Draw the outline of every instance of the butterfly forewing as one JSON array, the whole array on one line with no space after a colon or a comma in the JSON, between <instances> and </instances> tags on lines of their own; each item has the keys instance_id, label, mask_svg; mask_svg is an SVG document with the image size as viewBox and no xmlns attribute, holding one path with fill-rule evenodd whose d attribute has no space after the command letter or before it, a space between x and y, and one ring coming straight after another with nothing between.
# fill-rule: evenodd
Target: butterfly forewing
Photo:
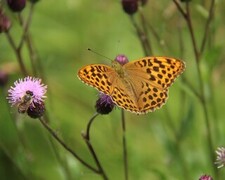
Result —
<instances>
[{"instance_id":1,"label":"butterfly forewing","mask_svg":"<svg viewBox=\"0 0 225 180\"><path fill-rule=\"evenodd\" d=\"M183 61L174 58L164 57L145 57L145 58L125 64L124 67L128 73L130 75L138 76L152 85L157 87L158 88L164 89L168 87L173 83L177 76L181 74L184 70L185 69L185 65Z\"/></svg>"},{"instance_id":2,"label":"butterfly forewing","mask_svg":"<svg viewBox=\"0 0 225 180\"><path fill-rule=\"evenodd\" d=\"M112 81L114 77L111 77L115 74L114 69L109 66L101 64L91 64L93 65L88 65L80 69L78 73L78 77L85 83L91 86L96 88L100 91L110 96L112 85L111 79Z\"/></svg>"}]
</instances>

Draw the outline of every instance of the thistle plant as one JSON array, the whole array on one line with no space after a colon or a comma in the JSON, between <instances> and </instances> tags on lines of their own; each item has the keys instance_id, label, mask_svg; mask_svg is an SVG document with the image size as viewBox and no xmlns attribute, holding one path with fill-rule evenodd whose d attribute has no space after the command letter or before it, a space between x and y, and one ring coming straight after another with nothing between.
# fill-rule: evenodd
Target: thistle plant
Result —
<instances>
[{"instance_id":1,"label":"thistle plant","mask_svg":"<svg viewBox=\"0 0 225 180\"><path fill-rule=\"evenodd\" d=\"M107 7L102 1L99 7L97 2L75 3L71 1L65 2L67 9L61 7L56 3L47 11L41 8L52 2L33 0L6 0L0 2L0 106L1 110L0 133L0 156L4 174L0 177L7 179L67 179L91 179L97 177L104 179L191 179L208 180L224 178L223 168L225 163L225 149L217 144L223 144L224 131L223 112L221 112L224 98L220 90L225 86L222 81L224 74L224 54L218 40L223 32L223 28L220 21L225 18L219 15L223 10L223 3L215 0L205 1L177 0L170 1L136 0L122 0L116 4L110 1L111 5ZM106 48L110 40L110 53L114 52L111 45L116 43L110 39L122 39L129 36L128 53L120 54L110 63L97 63L87 57L86 53L80 53L93 37L94 45L99 45L101 49ZM75 77L74 67L80 72L78 76L83 81L97 89L94 97ZM64 12L62 16L54 17L53 8ZM119 34L110 31L112 22L115 29L119 29ZM181 75L174 88L169 88L179 75ZM128 57L138 54L135 61L128 61ZM116 22L108 20L111 14L117 18ZM61 31L57 31L56 24L62 24ZM94 21L95 17L100 17L103 21ZM67 27L75 28L71 31L66 31ZM79 12L79 8L84 8L84 13ZM65 51L63 55L59 52L61 48ZM92 5L87 11L87 3ZM88 65L78 70L84 63ZM74 58L68 58L70 52ZM87 14L87 19L80 15ZM60 39L60 34L67 35ZM73 72L69 71L72 63ZM69 32L74 39L70 40ZM42 27L38 23L47 25ZM52 51L45 52L45 48ZM101 38L103 43L98 42ZM136 115L129 112L140 114Z\"/></svg>"}]
</instances>

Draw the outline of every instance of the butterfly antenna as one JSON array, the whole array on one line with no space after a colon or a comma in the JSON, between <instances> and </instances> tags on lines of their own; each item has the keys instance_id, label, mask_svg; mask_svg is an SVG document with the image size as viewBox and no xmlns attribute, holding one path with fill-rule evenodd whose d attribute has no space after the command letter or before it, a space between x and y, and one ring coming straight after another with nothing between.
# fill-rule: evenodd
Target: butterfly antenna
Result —
<instances>
[{"instance_id":1,"label":"butterfly antenna","mask_svg":"<svg viewBox=\"0 0 225 180\"><path fill-rule=\"evenodd\" d=\"M89 48L88 47L88 51L90 51L98 55L107 59L111 61L114 61L108 57L101 54Z\"/></svg>"}]
</instances>

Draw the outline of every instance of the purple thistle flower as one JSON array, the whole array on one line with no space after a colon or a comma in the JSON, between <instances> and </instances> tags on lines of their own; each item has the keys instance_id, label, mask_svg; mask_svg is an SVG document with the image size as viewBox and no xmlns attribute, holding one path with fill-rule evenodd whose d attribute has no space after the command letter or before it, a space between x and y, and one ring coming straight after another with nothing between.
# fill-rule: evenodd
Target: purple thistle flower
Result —
<instances>
[{"instance_id":1,"label":"purple thistle flower","mask_svg":"<svg viewBox=\"0 0 225 180\"><path fill-rule=\"evenodd\" d=\"M115 60L121 64L122 65L123 65L129 62L128 58L124 55L122 54L118 55L117 55L115 59Z\"/></svg>"},{"instance_id":2,"label":"purple thistle flower","mask_svg":"<svg viewBox=\"0 0 225 180\"><path fill-rule=\"evenodd\" d=\"M207 175L203 175L198 179L201 180L213 180L213 178L211 176Z\"/></svg>"},{"instance_id":3,"label":"purple thistle flower","mask_svg":"<svg viewBox=\"0 0 225 180\"><path fill-rule=\"evenodd\" d=\"M100 114L106 114L110 113L113 109L115 105L112 100L111 97L105 94L100 92L99 94L99 98L96 102L96 103L95 107L97 112Z\"/></svg>"},{"instance_id":4,"label":"purple thistle flower","mask_svg":"<svg viewBox=\"0 0 225 180\"><path fill-rule=\"evenodd\" d=\"M10 104L13 106L19 103L20 103L21 99L27 92L28 91L32 92L33 94L32 99L33 97L33 102L45 101L43 99L47 97L43 95L46 93L47 86L43 84L41 84L41 79L36 78L27 76L23 79L20 79L14 83L14 87L10 86L12 87L8 90L8 94L9 92L7 99L8 99Z\"/></svg>"},{"instance_id":5,"label":"purple thistle flower","mask_svg":"<svg viewBox=\"0 0 225 180\"><path fill-rule=\"evenodd\" d=\"M29 111L36 112L36 114L32 116L39 117L43 115L44 109L44 103L43 105L44 98L46 98L45 94L47 90L47 86L41 83L41 79L36 78L27 76L24 79L20 79L14 83L14 88L12 85L11 87L8 91L8 96L7 98L9 102L12 106L17 106L18 108L18 112L21 113L25 113L29 108Z\"/></svg>"},{"instance_id":6,"label":"purple thistle flower","mask_svg":"<svg viewBox=\"0 0 225 180\"><path fill-rule=\"evenodd\" d=\"M217 155L217 158L215 164L218 164L218 168L221 168L225 166L225 148L223 147L218 147L216 151L215 151Z\"/></svg>"}]
</instances>

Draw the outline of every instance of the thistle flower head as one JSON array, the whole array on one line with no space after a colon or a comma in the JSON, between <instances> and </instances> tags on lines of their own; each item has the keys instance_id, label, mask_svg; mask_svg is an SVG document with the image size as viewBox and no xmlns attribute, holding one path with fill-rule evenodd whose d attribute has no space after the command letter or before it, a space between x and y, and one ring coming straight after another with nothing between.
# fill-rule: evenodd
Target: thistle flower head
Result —
<instances>
[{"instance_id":1,"label":"thistle flower head","mask_svg":"<svg viewBox=\"0 0 225 180\"><path fill-rule=\"evenodd\" d=\"M141 6L145 6L147 4L148 0L121 0L123 9L127 14L131 15L135 14L138 10L138 7Z\"/></svg>"},{"instance_id":2,"label":"thistle flower head","mask_svg":"<svg viewBox=\"0 0 225 180\"><path fill-rule=\"evenodd\" d=\"M127 14L132 15L136 12L137 12L138 8L138 0L122 0L122 5L123 9Z\"/></svg>"},{"instance_id":3,"label":"thistle flower head","mask_svg":"<svg viewBox=\"0 0 225 180\"><path fill-rule=\"evenodd\" d=\"M42 116L43 116L43 115L45 111L45 106L44 102L41 101L37 103L34 102L33 105L29 106L27 110L28 117L29 116L32 118L38 118Z\"/></svg>"},{"instance_id":4,"label":"thistle flower head","mask_svg":"<svg viewBox=\"0 0 225 180\"><path fill-rule=\"evenodd\" d=\"M8 5L10 9L14 12L20 12L24 9L26 4L26 0L7 0Z\"/></svg>"},{"instance_id":5,"label":"thistle flower head","mask_svg":"<svg viewBox=\"0 0 225 180\"><path fill-rule=\"evenodd\" d=\"M201 180L213 180L213 178L211 176L207 175L203 175L198 179Z\"/></svg>"},{"instance_id":6,"label":"thistle flower head","mask_svg":"<svg viewBox=\"0 0 225 180\"><path fill-rule=\"evenodd\" d=\"M113 109L115 105L112 100L111 97L105 94L100 92L99 94L99 98L96 102L96 103L95 107L97 112L100 114L106 114L110 113Z\"/></svg>"},{"instance_id":7,"label":"thistle flower head","mask_svg":"<svg viewBox=\"0 0 225 180\"><path fill-rule=\"evenodd\" d=\"M225 166L225 148L223 147L218 147L216 151L215 151L217 155L217 158L215 164L217 164L219 169L220 168L221 168Z\"/></svg>"},{"instance_id":8,"label":"thistle flower head","mask_svg":"<svg viewBox=\"0 0 225 180\"><path fill-rule=\"evenodd\" d=\"M44 98L46 98L46 96L44 96L46 92L47 86L41 83L41 79L36 78L27 76L23 79L20 79L14 83L14 86L10 86L12 87L8 90L8 96L7 98L9 102L12 106L17 106L18 108L18 112L21 113L26 113L29 108L35 110L33 109L37 108L41 109L38 106L43 104Z\"/></svg>"},{"instance_id":9,"label":"thistle flower head","mask_svg":"<svg viewBox=\"0 0 225 180\"><path fill-rule=\"evenodd\" d=\"M118 55L117 55L115 59L115 60L121 64L122 65L123 65L129 62L128 58L124 55L122 54Z\"/></svg>"}]
</instances>

